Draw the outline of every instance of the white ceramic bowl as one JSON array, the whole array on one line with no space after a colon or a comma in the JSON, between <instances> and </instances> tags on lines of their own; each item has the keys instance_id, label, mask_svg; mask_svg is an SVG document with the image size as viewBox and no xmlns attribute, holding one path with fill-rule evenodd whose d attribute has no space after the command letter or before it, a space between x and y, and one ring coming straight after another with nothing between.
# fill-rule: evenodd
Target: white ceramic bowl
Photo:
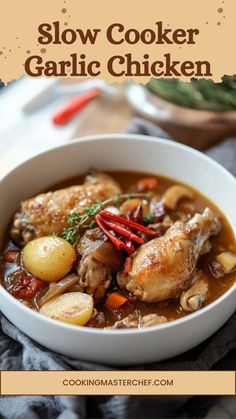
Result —
<instances>
[{"instance_id":1,"label":"white ceramic bowl","mask_svg":"<svg viewBox=\"0 0 236 419\"><path fill-rule=\"evenodd\" d=\"M10 218L23 199L34 195L52 184L64 179L84 172L92 166L102 170L115 169L133 170L142 171L164 175L188 183L210 198L226 215L232 227L236 232L236 214L233 202L236 192L236 180L221 166L206 156L188 147L169 141L150 137L119 134L81 138L75 142L51 150L32 158L19 166L1 180L0 185L0 218L1 222L0 235L2 237ZM206 307L181 319L142 330L102 330L75 326L55 321L41 315L26 307L11 296L4 288L0 286L0 308L6 317L21 330L36 341L48 348L57 352L68 356L107 364L122 365L128 365L163 360L177 355L186 351L202 342L222 326L235 310L236 306L236 284L220 298Z\"/></svg>"}]
</instances>

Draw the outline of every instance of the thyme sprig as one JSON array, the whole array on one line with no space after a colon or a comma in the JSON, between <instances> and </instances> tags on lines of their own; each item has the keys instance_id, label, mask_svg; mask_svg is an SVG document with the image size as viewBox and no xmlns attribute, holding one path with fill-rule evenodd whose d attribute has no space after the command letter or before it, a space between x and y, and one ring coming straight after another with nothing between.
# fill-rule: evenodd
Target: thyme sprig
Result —
<instances>
[{"instance_id":1,"label":"thyme sprig","mask_svg":"<svg viewBox=\"0 0 236 419\"><path fill-rule=\"evenodd\" d=\"M155 219L155 215L151 213L148 213L143 216L143 221L146 222L153 222Z\"/></svg>"},{"instance_id":2,"label":"thyme sprig","mask_svg":"<svg viewBox=\"0 0 236 419\"><path fill-rule=\"evenodd\" d=\"M76 211L71 211L68 215L67 219L68 227L63 230L62 235L63 238L73 245L77 243L81 233L86 229L95 227L96 223L93 217L109 205L118 205L125 201L129 199L137 198L144 199L144 198L148 199L154 195L151 191L147 193L134 193L122 194L116 195L107 199L103 201L97 200L91 207L85 208L84 213L79 213Z\"/></svg>"}]
</instances>

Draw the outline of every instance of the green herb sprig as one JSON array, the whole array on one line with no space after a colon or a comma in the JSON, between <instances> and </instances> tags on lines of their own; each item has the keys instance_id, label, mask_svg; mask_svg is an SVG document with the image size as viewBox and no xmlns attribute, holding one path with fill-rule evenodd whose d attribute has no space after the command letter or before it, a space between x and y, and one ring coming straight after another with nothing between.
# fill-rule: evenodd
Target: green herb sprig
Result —
<instances>
[{"instance_id":1,"label":"green herb sprig","mask_svg":"<svg viewBox=\"0 0 236 419\"><path fill-rule=\"evenodd\" d=\"M62 235L63 238L73 245L75 245L80 237L80 235L85 229L92 228L96 228L96 223L93 217L98 214L100 210L105 209L109 205L118 205L123 202L129 199L137 198L144 199L144 198L148 199L154 195L151 191L147 193L136 193L122 194L116 195L103 201L97 200L91 207L85 208L84 213L79 213L75 211L71 211L68 215L67 219L68 227L63 230Z\"/></svg>"},{"instance_id":2,"label":"green herb sprig","mask_svg":"<svg viewBox=\"0 0 236 419\"><path fill-rule=\"evenodd\" d=\"M148 213L143 216L143 221L146 222L153 222L155 218L155 215L151 213Z\"/></svg>"}]
</instances>

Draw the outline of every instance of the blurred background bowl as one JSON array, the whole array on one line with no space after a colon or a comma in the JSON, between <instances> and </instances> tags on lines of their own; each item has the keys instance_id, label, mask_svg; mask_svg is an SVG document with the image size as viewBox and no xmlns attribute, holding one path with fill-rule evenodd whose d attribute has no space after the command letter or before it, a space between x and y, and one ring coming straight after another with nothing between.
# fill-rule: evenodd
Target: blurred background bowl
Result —
<instances>
[{"instance_id":1,"label":"blurred background bowl","mask_svg":"<svg viewBox=\"0 0 236 419\"><path fill-rule=\"evenodd\" d=\"M220 141L225 138L236 135L236 111L228 111L224 112L214 111L197 110L176 105L159 97L143 85L135 84L130 82L127 87L126 95L130 104L137 113L143 117L156 123L169 134L183 144L187 144L195 148L202 150Z\"/></svg>"}]
</instances>

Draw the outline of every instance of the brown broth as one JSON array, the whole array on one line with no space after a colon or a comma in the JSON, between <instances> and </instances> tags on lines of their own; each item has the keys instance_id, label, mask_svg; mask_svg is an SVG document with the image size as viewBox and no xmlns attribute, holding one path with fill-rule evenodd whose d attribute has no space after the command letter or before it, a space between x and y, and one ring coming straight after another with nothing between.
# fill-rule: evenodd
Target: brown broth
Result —
<instances>
[{"instance_id":1,"label":"brown broth","mask_svg":"<svg viewBox=\"0 0 236 419\"><path fill-rule=\"evenodd\" d=\"M236 273L230 274L220 279L215 279L209 272L207 268L208 262L217 254L225 250L236 252L236 244L234 234L226 218L222 213L210 200L191 187L194 194L193 201L185 200L181 201L176 211L172 211L171 215L173 219L178 219L178 213L181 212L192 215L197 212L202 212L207 206L213 210L220 218L222 225L220 233L215 237L211 238L212 248L208 254L200 257L198 265L208 276L209 291L205 306L218 298L230 288L234 283L236 279ZM128 306L118 310L111 310L105 307L102 301L95 307L104 313L105 317L105 323L94 325L97 327L111 326L118 320L120 320L135 311L140 316L155 313L165 316L169 319L176 319L184 316L188 314L179 306L179 300L175 299L150 304L141 302L134 302L132 306ZM132 191L132 186L140 179L144 177L150 176L150 174L137 172L122 171L107 172L118 181L124 192ZM4 259L1 255L0 264L1 268L0 277L2 283L8 290L11 283L11 277L12 273L17 267L17 265L5 263ZM47 190L55 190L82 183L84 176L78 176L74 178L65 180L47 189ZM160 195L170 186L180 182L161 176L151 174L159 180L158 193ZM2 250L2 254L8 249L17 248L12 242L9 237L9 230L8 228L5 238Z\"/></svg>"}]
</instances>

